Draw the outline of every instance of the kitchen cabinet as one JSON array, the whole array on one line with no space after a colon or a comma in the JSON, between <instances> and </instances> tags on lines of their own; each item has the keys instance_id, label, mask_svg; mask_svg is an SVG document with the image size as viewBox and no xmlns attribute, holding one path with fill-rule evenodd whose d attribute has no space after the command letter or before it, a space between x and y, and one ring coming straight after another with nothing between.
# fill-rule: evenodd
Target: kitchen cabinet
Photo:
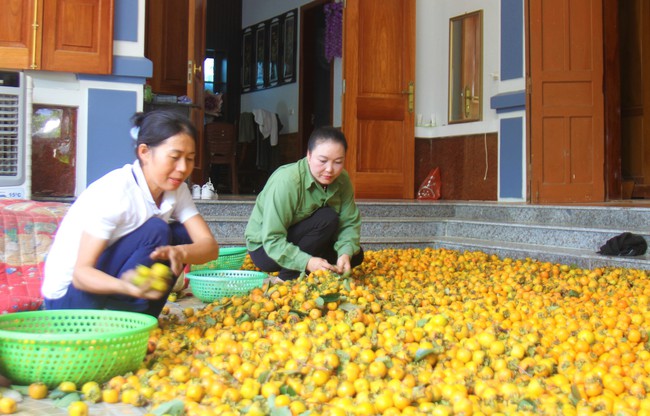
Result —
<instances>
[{"instance_id":1,"label":"kitchen cabinet","mask_svg":"<svg viewBox=\"0 0 650 416\"><path fill-rule=\"evenodd\" d=\"M114 0L2 0L2 13L0 13L0 67L7 69L25 69L97 74L110 74L112 71Z\"/></svg>"}]
</instances>

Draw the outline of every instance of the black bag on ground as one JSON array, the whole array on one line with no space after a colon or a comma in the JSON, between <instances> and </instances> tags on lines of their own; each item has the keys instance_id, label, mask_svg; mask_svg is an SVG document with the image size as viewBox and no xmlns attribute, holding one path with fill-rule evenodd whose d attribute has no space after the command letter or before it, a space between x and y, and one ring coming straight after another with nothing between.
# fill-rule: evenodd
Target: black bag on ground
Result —
<instances>
[{"instance_id":1,"label":"black bag on ground","mask_svg":"<svg viewBox=\"0 0 650 416\"><path fill-rule=\"evenodd\" d=\"M600 247L599 254L614 256L636 256L645 254L647 249L647 243L644 237L640 235L629 233L631 232L625 232L608 240L605 244Z\"/></svg>"}]
</instances>

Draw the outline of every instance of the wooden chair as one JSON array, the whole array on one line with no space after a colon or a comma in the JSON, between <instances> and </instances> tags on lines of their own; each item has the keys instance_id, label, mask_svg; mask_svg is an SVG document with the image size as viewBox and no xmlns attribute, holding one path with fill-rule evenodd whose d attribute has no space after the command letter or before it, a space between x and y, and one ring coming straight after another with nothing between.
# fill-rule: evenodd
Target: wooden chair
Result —
<instances>
[{"instance_id":1,"label":"wooden chair","mask_svg":"<svg viewBox=\"0 0 650 416\"><path fill-rule=\"evenodd\" d=\"M205 130L208 158L208 168L216 164L230 165L231 189L233 194L238 194L237 149L237 134L235 124L224 122L212 122L205 125Z\"/></svg>"}]
</instances>

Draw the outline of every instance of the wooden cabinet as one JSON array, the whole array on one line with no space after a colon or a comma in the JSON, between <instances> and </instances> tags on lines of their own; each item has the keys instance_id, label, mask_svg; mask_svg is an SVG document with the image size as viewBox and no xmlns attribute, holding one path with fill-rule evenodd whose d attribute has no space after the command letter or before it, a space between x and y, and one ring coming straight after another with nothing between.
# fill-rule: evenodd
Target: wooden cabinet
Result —
<instances>
[{"instance_id":1,"label":"wooden cabinet","mask_svg":"<svg viewBox=\"0 0 650 416\"><path fill-rule=\"evenodd\" d=\"M25 69L100 74L110 74L112 69L114 0L0 0L2 11L0 15L0 67L8 69Z\"/></svg>"},{"instance_id":2,"label":"wooden cabinet","mask_svg":"<svg viewBox=\"0 0 650 416\"><path fill-rule=\"evenodd\" d=\"M149 82L155 94L168 94L180 96L187 94L188 74L188 55L189 7L188 0L147 0L146 7L146 33L145 56L153 62L153 73Z\"/></svg>"}]
</instances>

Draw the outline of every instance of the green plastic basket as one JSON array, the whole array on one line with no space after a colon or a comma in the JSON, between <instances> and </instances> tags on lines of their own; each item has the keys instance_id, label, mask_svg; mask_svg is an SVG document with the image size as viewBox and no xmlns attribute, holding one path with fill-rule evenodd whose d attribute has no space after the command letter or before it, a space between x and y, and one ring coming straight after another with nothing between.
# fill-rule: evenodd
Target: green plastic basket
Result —
<instances>
[{"instance_id":1,"label":"green plastic basket","mask_svg":"<svg viewBox=\"0 0 650 416\"><path fill-rule=\"evenodd\" d=\"M210 303L221 298L236 295L243 295L255 288L262 287L264 281L267 277L267 274L262 272L245 270L198 270L186 274L186 278L189 280L192 293L203 302Z\"/></svg>"},{"instance_id":2,"label":"green plastic basket","mask_svg":"<svg viewBox=\"0 0 650 416\"><path fill-rule=\"evenodd\" d=\"M247 253L246 247L220 247L219 252L219 257L215 260L199 265L191 265L191 271L206 270L240 270L243 264Z\"/></svg>"},{"instance_id":3,"label":"green plastic basket","mask_svg":"<svg viewBox=\"0 0 650 416\"><path fill-rule=\"evenodd\" d=\"M137 369L145 358L150 331L157 326L157 319L148 315L130 312L95 310L57 310L47 311L20 312L0 315L0 373L9 378L16 385L28 385L39 380L53 389L63 381L71 381L79 385L89 381L105 382L114 377Z\"/></svg>"}]
</instances>

